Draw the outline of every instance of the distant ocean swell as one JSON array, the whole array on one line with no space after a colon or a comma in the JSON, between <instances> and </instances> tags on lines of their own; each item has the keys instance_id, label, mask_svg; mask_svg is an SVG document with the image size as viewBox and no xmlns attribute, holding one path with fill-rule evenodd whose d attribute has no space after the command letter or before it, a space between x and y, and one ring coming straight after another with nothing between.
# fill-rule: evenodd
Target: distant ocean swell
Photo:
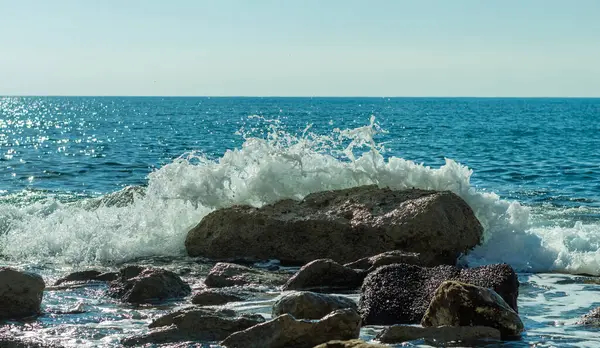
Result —
<instances>
[{"instance_id":1,"label":"distant ocean swell","mask_svg":"<svg viewBox=\"0 0 600 348\"><path fill-rule=\"evenodd\" d=\"M188 153L150 174L145 195L138 195L132 203L122 207L102 205L92 208L84 201L65 203L51 196L29 204L19 204L5 196L0 203L0 256L19 262L51 262L71 264L112 264L143 257L185 255L184 242L187 231L212 210L237 204L259 206L287 198L299 199L312 192L372 184L395 189L415 188L453 191L467 201L485 228L485 242L460 261L471 266L497 262L507 262L519 271L534 272L556 271L574 273L600 274L600 225L593 222L573 222L563 226L547 223L559 210L531 209L518 203L502 199L496 194L477 190L469 184L472 170L450 159L439 168L430 168L403 158L384 156L385 146L374 141L376 134L383 131L372 118L368 126L335 131L329 134L313 134L309 127L299 136L285 132L277 121L263 120L271 124L264 137L253 137L250 131L240 131L245 140L240 149L227 150L221 158L210 159L198 153Z\"/></svg>"}]
</instances>

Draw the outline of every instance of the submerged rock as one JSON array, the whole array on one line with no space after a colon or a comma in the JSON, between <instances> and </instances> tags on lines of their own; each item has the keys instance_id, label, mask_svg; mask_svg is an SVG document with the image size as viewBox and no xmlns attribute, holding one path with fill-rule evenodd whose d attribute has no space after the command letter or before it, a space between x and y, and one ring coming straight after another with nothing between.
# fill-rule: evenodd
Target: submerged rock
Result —
<instances>
[{"instance_id":1,"label":"submerged rock","mask_svg":"<svg viewBox=\"0 0 600 348\"><path fill-rule=\"evenodd\" d=\"M99 281L112 281L118 279L118 273L112 272L103 273L99 271L95 270L88 270L84 271L79 271L71 273L64 277L57 280L54 284L54 286L58 286L67 283L76 282Z\"/></svg>"},{"instance_id":2,"label":"submerged rock","mask_svg":"<svg viewBox=\"0 0 600 348\"><path fill-rule=\"evenodd\" d=\"M85 207L88 209L95 209L101 206L112 207L123 207L132 204L136 198L140 198L145 196L146 192L146 188L141 186L127 186L120 190L104 195L104 196L87 201Z\"/></svg>"},{"instance_id":3,"label":"submerged rock","mask_svg":"<svg viewBox=\"0 0 600 348\"><path fill-rule=\"evenodd\" d=\"M582 316L581 319L576 322L577 325L600 327L600 307L596 307L589 312Z\"/></svg>"},{"instance_id":4,"label":"submerged rock","mask_svg":"<svg viewBox=\"0 0 600 348\"><path fill-rule=\"evenodd\" d=\"M504 337L512 337L520 335L524 328L523 324L518 315L494 290L456 281L445 281L438 287L421 322L423 326L429 327L446 326L484 326L498 329Z\"/></svg>"},{"instance_id":5,"label":"submerged rock","mask_svg":"<svg viewBox=\"0 0 600 348\"><path fill-rule=\"evenodd\" d=\"M327 258L344 263L383 252L397 249L422 253L426 259L435 259L439 263L455 264L457 257L480 243L483 229L470 207L458 196L448 191L431 191L414 189L397 191L369 185L347 189L309 194L303 201L285 200L258 208L247 206L237 206L217 210L204 217L198 225L189 231L185 243L189 256L202 256L214 259L249 257L263 259L276 258L284 262L305 263L316 259Z\"/></svg>"},{"instance_id":6,"label":"submerged rock","mask_svg":"<svg viewBox=\"0 0 600 348\"><path fill-rule=\"evenodd\" d=\"M6 267L0 267L0 319L18 319L40 314L40 307L43 295L43 291L45 287L45 283L42 277L34 273L17 271L18 270Z\"/></svg>"},{"instance_id":7,"label":"submerged rock","mask_svg":"<svg viewBox=\"0 0 600 348\"><path fill-rule=\"evenodd\" d=\"M63 348L60 345L52 343L46 343L30 338L23 338L23 339L10 336L0 333L0 347L3 348Z\"/></svg>"},{"instance_id":8,"label":"submerged rock","mask_svg":"<svg viewBox=\"0 0 600 348\"><path fill-rule=\"evenodd\" d=\"M272 316L275 317L285 314L290 314L297 319L320 319L331 312L336 310L349 308L354 310L358 310L357 305L354 301L348 298L341 296L313 293L315 292L295 291L284 295L273 305Z\"/></svg>"},{"instance_id":9,"label":"submerged rock","mask_svg":"<svg viewBox=\"0 0 600 348\"><path fill-rule=\"evenodd\" d=\"M360 317L356 311L351 309L344 309L335 311L317 321L296 320L292 315L285 314L266 322L232 334L219 344L228 348L311 348L319 344L334 340L345 340L358 338L360 329Z\"/></svg>"},{"instance_id":10,"label":"submerged rock","mask_svg":"<svg viewBox=\"0 0 600 348\"><path fill-rule=\"evenodd\" d=\"M322 291L345 290L353 290L360 287L366 274L340 264L330 259L319 259L311 262L305 265L289 279L283 287L283 290L301 290Z\"/></svg>"},{"instance_id":11,"label":"submerged rock","mask_svg":"<svg viewBox=\"0 0 600 348\"><path fill-rule=\"evenodd\" d=\"M149 303L162 300L172 299L185 297L191 293L189 285L173 272L158 268L143 268L136 266L130 266L122 269L119 274L119 279L111 283L108 292L109 296L120 299L124 302L133 303Z\"/></svg>"},{"instance_id":12,"label":"submerged rock","mask_svg":"<svg viewBox=\"0 0 600 348\"><path fill-rule=\"evenodd\" d=\"M421 327L398 325L394 325L383 330L376 338L383 343L400 343L408 341L418 340L422 339L427 340L433 340L438 344L442 344L448 342L454 342L458 341L465 342L470 342L485 339L501 340L501 334L499 330L490 327L476 326L463 326Z\"/></svg>"},{"instance_id":13,"label":"submerged rock","mask_svg":"<svg viewBox=\"0 0 600 348\"><path fill-rule=\"evenodd\" d=\"M265 321L263 317L257 314L250 315L248 314L237 315L233 310L222 310L214 311L203 309L184 309L159 318L152 322L149 326L153 330L146 334L134 336L127 338L122 341L123 345L128 346L186 341L216 341L221 340L233 333L248 328Z\"/></svg>"},{"instance_id":14,"label":"submerged rock","mask_svg":"<svg viewBox=\"0 0 600 348\"><path fill-rule=\"evenodd\" d=\"M368 271L372 271L377 268L385 265L403 263L430 267L439 265L435 259L431 260L425 259L425 257L418 253L410 252L406 252L398 250L394 250L372 256L363 258L353 262L345 264L343 265L346 267Z\"/></svg>"},{"instance_id":15,"label":"submerged rock","mask_svg":"<svg viewBox=\"0 0 600 348\"><path fill-rule=\"evenodd\" d=\"M348 340L344 341L340 340L333 340L326 343L320 344L313 348L389 348L389 346L380 344L371 344L359 339L355 339L353 340Z\"/></svg>"},{"instance_id":16,"label":"submerged rock","mask_svg":"<svg viewBox=\"0 0 600 348\"><path fill-rule=\"evenodd\" d=\"M261 285L273 287L280 286L286 282L289 277L285 274L277 273L265 271L254 268L239 265L230 263L225 263L219 262L210 271L205 280L205 285L208 287L215 288L236 286Z\"/></svg>"},{"instance_id":17,"label":"submerged rock","mask_svg":"<svg viewBox=\"0 0 600 348\"><path fill-rule=\"evenodd\" d=\"M381 267L372 272L366 277L362 287L359 305L364 325L416 324L420 322L437 288L446 280L456 280L475 285L494 289L508 304L512 309L517 310L517 300L519 283L515 272L509 265L503 264L490 265L468 269L460 269L453 266L444 265L430 268L404 264L396 264Z\"/></svg>"},{"instance_id":18,"label":"submerged rock","mask_svg":"<svg viewBox=\"0 0 600 348\"><path fill-rule=\"evenodd\" d=\"M191 303L201 306L208 306L223 305L230 302L237 302L246 300L250 297L249 293L239 289L217 288L209 289L202 290L196 293L192 296Z\"/></svg>"}]
</instances>

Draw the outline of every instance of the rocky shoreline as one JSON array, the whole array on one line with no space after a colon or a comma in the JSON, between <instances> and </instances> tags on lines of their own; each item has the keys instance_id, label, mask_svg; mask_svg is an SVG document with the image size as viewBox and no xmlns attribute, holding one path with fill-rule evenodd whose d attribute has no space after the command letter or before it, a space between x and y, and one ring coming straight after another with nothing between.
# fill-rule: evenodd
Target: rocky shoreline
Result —
<instances>
[{"instance_id":1,"label":"rocky shoreline","mask_svg":"<svg viewBox=\"0 0 600 348\"><path fill-rule=\"evenodd\" d=\"M189 255L209 258L214 261L211 269L202 280L202 288L193 290L178 273L156 267L124 266L117 273L86 270L69 274L47 287L40 275L4 267L0 269L0 326L4 320L34 320L40 314L44 290L63 291L106 282L105 297L130 305L159 304L175 299L183 300L190 305L153 320L148 327L148 332L122 339L122 346L210 343L226 347L300 348L325 347L379 347L420 339L439 343L454 342L470 345L519 339L524 329L518 310L519 281L513 269L506 263L470 268L456 267L457 258L479 244L483 237L483 228L467 204L453 193L418 190L395 191L367 186L312 194L301 201L286 200L260 208L238 206L214 211L189 232L185 244ZM251 301L268 291L281 293L273 307L270 321L258 314L239 313L221 306L232 302ZM57 347L46 343L0 335L0 347ZM302 266L293 273L274 267L270 269L252 267L252 262L277 258L287 264ZM358 340L360 329L371 325L384 326L375 343ZM600 316L595 310L581 320L586 323L597 324ZM339 296L339 292L359 294L358 302Z\"/></svg>"}]
</instances>

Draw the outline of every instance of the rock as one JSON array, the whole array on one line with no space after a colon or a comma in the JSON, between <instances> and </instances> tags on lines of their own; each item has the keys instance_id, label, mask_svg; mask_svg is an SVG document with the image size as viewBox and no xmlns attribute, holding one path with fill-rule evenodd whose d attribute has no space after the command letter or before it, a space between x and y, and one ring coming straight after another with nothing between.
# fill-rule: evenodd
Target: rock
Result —
<instances>
[{"instance_id":1,"label":"rock","mask_svg":"<svg viewBox=\"0 0 600 348\"><path fill-rule=\"evenodd\" d=\"M381 267L372 272L366 277L362 287L359 306L363 321L363 325L415 324L420 322L437 288L446 280L455 280L493 289L516 311L519 282L514 271L509 265L503 264L491 265L468 269L460 269L453 266L443 265L431 268L405 264L394 264Z\"/></svg>"},{"instance_id":2,"label":"rock","mask_svg":"<svg viewBox=\"0 0 600 348\"><path fill-rule=\"evenodd\" d=\"M400 343L408 341L418 340L422 339L427 340L435 340L437 344L456 341L469 342L485 339L501 340L501 334L499 330L493 328L480 326L468 326L454 327L450 326L434 327L418 327L412 326L394 325L385 329L377 336L377 340L383 343Z\"/></svg>"},{"instance_id":3,"label":"rock","mask_svg":"<svg viewBox=\"0 0 600 348\"><path fill-rule=\"evenodd\" d=\"M389 346L380 344L369 344L362 340L358 339L343 341L339 340L334 340L318 345L313 348L389 348Z\"/></svg>"},{"instance_id":4,"label":"rock","mask_svg":"<svg viewBox=\"0 0 600 348\"><path fill-rule=\"evenodd\" d=\"M43 295L43 291L45 287L45 283L41 276L33 273L25 272L21 272L11 268L5 267L0 267L0 319L19 319L40 314L40 307Z\"/></svg>"},{"instance_id":5,"label":"rock","mask_svg":"<svg viewBox=\"0 0 600 348\"><path fill-rule=\"evenodd\" d=\"M35 339L30 338L32 337L22 339L11 336L13 335L8 336L4 334L0 334L0 347L3 348L63 348L60 345L51 343L45 343Z\"/></svg>"},{"instance_id":6,"label":"rock","mask_svg":"<svg viewBox=\"0 0 600 348\"><path fill-rule=\"evenodd\" d=\"M224 288L217 288L215 289L208 289L200 291L193 295L191 302L194 304L201 306L209 306L222 305L231 302L237 302L246 300L249 296L249 294L240 290L235 290Z\"/></svg>"},{"instance_id":7,"label":"rock","mask_svg":"<svg viewBox=\"0 0 600 348\"><path fill-rule=\"evenodd\" d=\"M518 315L494 290L456 281L447 281L442 283L436 291L420 324L426 327L449 326L482 326L491 327L499 330L503 337L515 337L520 335L524 329L524 325Z\"/></svg>"},{"instance_id":8,"label":"rock","mask_svg":"<svg viewBox=\"0 0 600 348\"><path fill-rule=\"evenodd\" d=\"M386 188L381 189L371 185L341 190L310 193L303 201L285 200L258 208L247 206L236 206L217 210L204 217L198 225L189 231L185 243L189 256L204 256L212 259L239 258L278 259L283 262L306 263L316 259L327 258L343 263L397 249L421 253L425 259L436 259L438 263L454 264L459 255L468 251L481 242L483 229L470 207L458 196L448 191L440 192L414 189L395 191Z\"/></svg>"},{"instance_id":9,"label":"rock","mask_svg":"<svg viewBox=\"0 0 600 348\"><path fill-rule=\"evenodd\" d=\"M141 198L145 196L146 192L145 187L139 186L127 186L122 189L118 191L111 193L105 195L101 197L89 200L85 203L84 207L87 209L95 209L101 206L112 207L123 207L132 204L136 198Z\"/></svg>"},{"instance_id":10,"label":"rock","mask_svg":"<svg viewBox=\"0 0 600 348\"><path fill-rule=\"evenodd\" d=\"M289 279L283 287L283 290L301 290L322 291L345 290L352 290L360 287L366 274L344 266L330 259L320 259L310 262L304 266Z\"/></svg>"},{"instance_id":11,"label":"rock","mask_svg":"<svg viewBox=\"0 0 600 348\"><path fill-rule=\"evenodd\" d=\"M345 340L358 338L360 329L360 317L356 311L351 309L344 309L335 311L317 321L296 320L293 316L286 314L280 316L265 323L259 324L245 330L232 334L220 343L223 347L232 348L310 348L316 345L333 340Z\"/></svg>"},{"instance_id":12,"label":"rock","mask_svg":"<svg viewBox=\"0 0 600 348\"><path fill-rule=\"evenodd\" d=\"M582 316L580 320L579 320L574 324L578 325L591 326L600 327L600 307L596 307L586 314Z\"/></svg>"},{"instance_id":13,"label":"rock","mask_svg":"<svg viewBox=\"0 0 600 348\"><path fill-rule=\"evenodd\" d=\"M427 260L421 254L412 252L406 252L398 250L393 250L369 257L363 258L350 263L344 264L345 267L364 270L369 272L381 266L392 264L403 263L431 267L439 265L435 259L431 260Z\"/></svg>"},{"instance_id":14,"label":"rock","mask_svg":"<svg viewBox=\"0 0 600 348\"><path fill-rule=\"evenodd\" d=\"M349 308L358 311L357 304L351 299L341 296L313 293L315 292L295 291L284 295L273 304L272 315L274 317L285 314L290 314L297 319L320 319L331 312L336 310Z\"/></svg>"},{"instance_id":15,"label":"rock","mask_svg":"<svg viewBox=\"0 0 600 348\"><path fill-rule=\"evenodd\" d=\"M118 273L112 272L102 273L96 270L87 270L85 271L79 271L71 273L65 277L58 279L54 284L54 286L58 286L64 283L77 282L100 281L112 281L118 279Z\"/></svg>"},{"instance_id":16,"label":"rock","mask_svg":"<svg viewBox=\"0 0 600 348\"><path fill-rule=\"evenodd\" d=\"M221 340L235 332L243 330L266 321L263 317L257 314L250 315L244 314L237 316L233 310L224 310L214 311L203 309L184 309L159 318L151 323L148 328L155 329L146 334L129 337L122 341L122 345L129 346L151 344L156 344L183 341L216 341Z\"/></svg>"},{"instance_id":17,"label":"rock","mask_svg":"<svg viewBox=\"0 0 600 348\"><path fill-rule=\"evenodd\" d=\"M289 277L285 274L269 272L249 267L228 263L223 263L219 262L210 271L205 280L205 285L208 287L215 288L236 286L259 285L274 287L284 284Z\"/></svg>"},{"instance_id":18,"label":"rock","mask_svg":"<svg viewBox=\"0 0 600 348\"><path fill-rule=\"evenodd\" d=\"M184 282L181 278L174 273L163 269L157 268L126 267L120 271L120 278L110 284L108 292L109 296L120 299L124 302L133 303L149 303L169 299L181 298L190 294L191 290L188 284Z\"/></svg>"}]
</instances>

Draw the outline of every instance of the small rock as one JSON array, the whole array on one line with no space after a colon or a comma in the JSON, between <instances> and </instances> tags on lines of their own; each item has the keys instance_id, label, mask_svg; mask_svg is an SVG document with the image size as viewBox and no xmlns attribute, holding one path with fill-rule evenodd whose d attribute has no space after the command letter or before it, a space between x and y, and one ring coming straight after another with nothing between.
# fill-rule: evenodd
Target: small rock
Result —
<instances>
[{"instance_id":1,"label":"small rock","mask_svg":"<svg viewBox=\"0 0 600 348\"><path fill-rule=\"evenodd\" d=\"M101 272L94 270L88 270L86 271L79 271L71 273L65 277L58 279L54 284L54 286L57 286L67 282L90 281L96 280L94 279L101 274Z\"/></svg>"},{"instance_id":2,"label":"small rock","mask_svg":"<svg viewBox=\"0 0 600 348\"><path fill-rule=\"evenodd\" d=\"M273 305L272 316L275 317L285 314L290 314L297 319L320 319L331 312L336 310L349 308L358 311L357 304L351 299L341 296L313 293L315 292L295 291L286 294L282 297Z\"/></svg>"},{"instance_id":3,"label":"small rock","mask_svg":"<svg viewBox=\"0 0 600 348\"><path fill-rule=\"evenodd\" d=\"M285 314L269 321L235 333L223 340L220 344L228 348L310 348L316 345L333 340L345 340L358 338L360 329L360 317L356 311L351 309L344 309L335 311L317 321L296 320L292 315Z\"/></svg>"},{"instance_id":4,"label":"small rock","mask_svg":"<svg viewBox=\"0 0 600 348\"><path fill-rule=\"evenodd\" d=\"M286 282L288 278L286 274L274 273L230 263L223 263L219 262L210 271L205 280L205 286L212 288L216 288L236 286L259 285L274 287L280 286Z\"/></svg>"},{"instance_id":5,"label":"small rock","mask_svg":"<svg viewBox=\"0 0 600 348\"><path fill-rule=\"evenodd\" d=\"M339 340L335 340L324 343L314 347L315 348L389 348L389 346L380 344L369 344L362 340L358 339L343 341Z\"/></svg>"},{"instance_id":6,"label":"small rock","mask_svg":"<svg viewBox=\"0 0 600 348\"><path fill-rule=\"evenodd\" d=\"M523 323L517 314L494 290L478 286L455 281L445 281L438 288L421 322L423 326L429 327L446 326L482 326L491 327L499 330L503 337L512 337L519 336L524 329Z\"/></svg>"},{"instance_id":7,"label":"small rock","mask_svg":"<svg viewBox=\"0 0 600 348\"><path fill-rule=\"evenodd\" d=\"M0 319L18 319L39 314L45 283L41 276L33 273L25 272L21 272L11 268L5 267L0 267Z\"/></svg>"},{"instance_id":8,"label":"small rock","mask_svg":"<svg viewBox=\"0 0 600 348\"><path fill-rule=\"evenodd\" d=\"M443 265L430 268L404 264L393 264L378 268L366 277L361 290L361 296L359 302L359 308L362 315L364 325L416 324L420 322L435 292L441 283L447 280L456 280L475 285L493 289L516 311L519 282L515 272L509 265L503 264L490 265L468 269L460 269L453 266Z\"/></svg>"},{"instance_id":9,"label":"small rock","mask_svg":"<svg viewBox=\"0 0 600 348\"><path fill-rule=\"evenodd\" d=\"M181 278L174 273L160 268L148 268L144 269L137 267L126 267L120 271L120 278L110 284L108 292L109 296L120 299L124 302L133 303L149 303L162 300L180 298L184 297L190 294L191 290L188 284L184 282Z\"/></svg>"},{"instance_id":10,"label":"small rock","mask_svg":"<svg viewBox=\"0 0 600 348\"><path fill-rule=\"evenodd\" d=\"M0 347L3 348L63 348L60 345L52 343L44 343L38 340L30 338L22 339L10 336L6 336L5 334L0 334Z\"/></svg>"},{"instance_id":11,"label":"small rock","mask_svg":"<svg viewBox=\"0 0 600 348\"><path fill-rule=\"evenodd\" d=\"M575 323L576 325L593 326L597 327L600 326L600 307L596 307L586 314L582 316L580 320L579 320Z\"/></svg>"},{"instance_id":12,"label":"small rock","mask_svg":"<svg viewBox=\"0 0 600 348\"><path fill-rule=\"evenodd\" d=\"M454 327L450 326L434 327L419 327L398 325L394 325L383 330L376 338L383 343L400 343L408 341L418 340L422 339L427 340L434 340L438 343L452 342L455 341L470 342L485 339L501 340L501 334L499 330L493 328L480 326L466 326Z\"/></svg>"},{"instance_id":13,"label":"small rock","mask_svg":"<svg viewBox=\"0 0 600 348\"><path fill-rule=\"evenodd\" d=\"M346 267L357 269L372 271L381 266L392 264L402 263L430 267L442 264L427 258L419 253L413 252L406 252L398 250L390 251L357 260L343 265Z\"/></svg>"},{"instance_id":14,"label":"small rock","mask_svg":"<svg viewBox=\"0 0 600 348\"><path fill-rule=\"evenodd\" d=\"M192 303L201 306L208 306L223 305L230 302L238 302L246 300L249 296L249 294L239 290L233 290L225 288L215 288L199 291L198 293L194 294L191 300Z\"/></svg>"},{"instance_id":15,"label":"small rock","mask_svg":"<svg viewBox=\"0 0 600 348\"><path fill-rule=\"evenodd\" d=\"M301 290L322 291L345 290L352 290L360 287L367 273L357 271L349 267L344 266L330 259L317 259L305 265L296 273L291 277L283 287L283 290Z\"/></svg>"},{"instance_id":16,"label":"small rock","mask_svg":"<svg viewBox=\"0 0 600 348\"><path fill-rule=\"evenodd\" d=\"M213 311L205 309L184 309L159 318L152 322L148 327L154 330L146 334L140 335L127 338L122 341L123 345L128 346L185 341L216 341L221 340L233 333L248 328L265 321L262 316L255 314L252 315L244 314L237 316L235 312L231 310L223 310Z\"/></svg>"}]
</instances>

